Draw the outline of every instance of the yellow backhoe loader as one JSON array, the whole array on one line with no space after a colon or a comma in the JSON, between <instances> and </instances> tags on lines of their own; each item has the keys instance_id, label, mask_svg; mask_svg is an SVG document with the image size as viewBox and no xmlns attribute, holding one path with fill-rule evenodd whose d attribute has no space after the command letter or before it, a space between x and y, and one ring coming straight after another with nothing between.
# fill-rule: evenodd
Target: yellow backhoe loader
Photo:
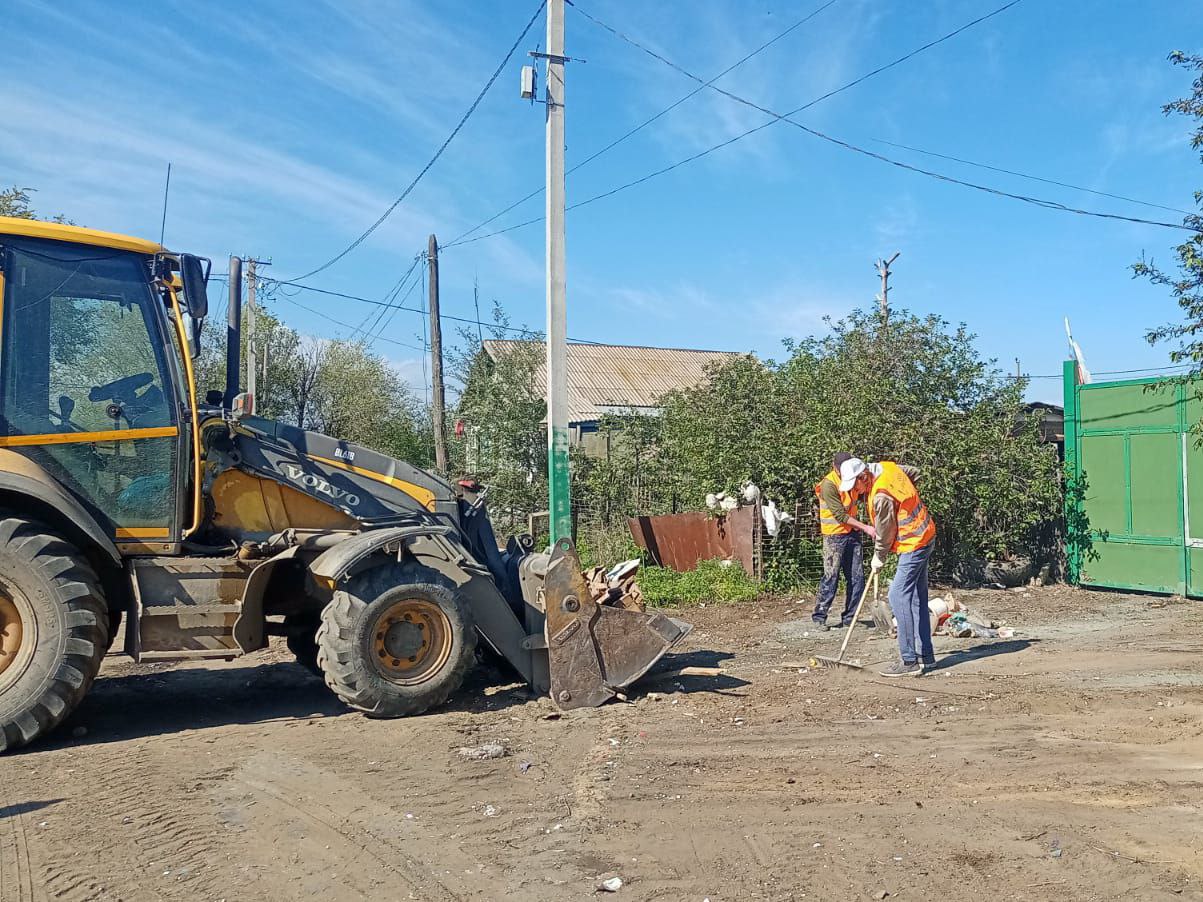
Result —
<instances>
[{"instance_id":1,"label":"yellow backhoe loader","mask_svg":"<svg viewBox=\"0 0 1203 902\"><path fill-rule=\"evenodd\" d=\"M198 400L192 365L207 314L208 260L131 237L65 225L0 217L0 751L31 742L61 723L88 691L124 617L125 651L136 660L226 659L263 649L271 635L283 635L299 661L317 672L344 703L373 717L417 714L446 700L461 684L479 642L504 658L532 687L565 708L600 704L644 674L690 627L670 617L600 603L591 596L570 540L538 553L527 535L497 544L479 485L445 479L357 445L254 416L253 402L238 386L240 297L232 279L226 387Z\"/></svg>"}]
</instances>

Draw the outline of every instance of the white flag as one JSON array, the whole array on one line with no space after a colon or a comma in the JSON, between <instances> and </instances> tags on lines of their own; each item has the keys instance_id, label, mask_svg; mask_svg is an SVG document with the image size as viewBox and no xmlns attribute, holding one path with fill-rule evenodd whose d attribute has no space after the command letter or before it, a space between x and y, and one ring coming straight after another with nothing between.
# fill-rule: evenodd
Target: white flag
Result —
<instances>
[{"instance_id":1,"label":"white flag","mask_svg":"<svg viewBox=\"0 0 1203 902\"><path fill-rule=\"evenodd\" d=\"M1092 381L1092 377L1084 361L1084 356L1080 347L1074 339L1072 335L1068 318L1066 316L1065 321L1065 328L1071 351L1076 362L1079 384L1090 384Z\"/></svg>"}]
</instances>

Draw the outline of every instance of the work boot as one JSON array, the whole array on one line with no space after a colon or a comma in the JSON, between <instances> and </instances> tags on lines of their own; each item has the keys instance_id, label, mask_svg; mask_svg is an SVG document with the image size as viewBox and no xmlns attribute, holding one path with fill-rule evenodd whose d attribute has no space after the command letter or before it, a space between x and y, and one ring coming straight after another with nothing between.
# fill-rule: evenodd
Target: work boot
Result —
<instances>
[{"instance_id":1,"label":"work boot","mask_svg":"<svg viewBox=\"0 0 1203 902\"><path fill-rule=\"evenodd\" d=\"M924 671L924 666L921 662L916 662L909 664L901 661L897 661L880 670L878 674L887 677L921 676Z\"/></svg>"},{"instance_id":2,"label":"work boot","mask_svg":"<svg viewBox=\"0 0 1203 902\"><path fill-rule=\"evenodd\" d=\"M830 631L830 627L825 621L813 620L813 628L818 631Z\"/></svg>"}]
</instances>

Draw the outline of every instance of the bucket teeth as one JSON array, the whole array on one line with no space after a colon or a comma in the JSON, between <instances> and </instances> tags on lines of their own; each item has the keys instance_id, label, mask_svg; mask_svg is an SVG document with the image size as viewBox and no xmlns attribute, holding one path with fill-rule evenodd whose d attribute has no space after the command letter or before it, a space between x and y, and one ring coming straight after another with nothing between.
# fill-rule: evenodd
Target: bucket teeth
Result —
<instances>
[{"instance_id":1,"label":"bucket teeth","mask_svg":"<svg viewBox=\"0 0 1203 902\"><path fill-rule=\"evenodd\" d=\"M562 710L600 705L648 672L665 653L690 633L692 625L657 612L646 612L599 604L593 599L572 542L564 538L554 546L545 584L546 612L545 632L548 648L552 699Z\"/></svg>"}]
</instances>

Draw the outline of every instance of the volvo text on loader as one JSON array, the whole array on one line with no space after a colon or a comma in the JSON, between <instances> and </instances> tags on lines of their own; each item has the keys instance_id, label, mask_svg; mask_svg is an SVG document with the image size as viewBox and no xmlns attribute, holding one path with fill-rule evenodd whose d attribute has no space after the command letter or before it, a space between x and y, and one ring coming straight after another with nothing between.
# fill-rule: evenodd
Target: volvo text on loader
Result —
<instances>
[{"instance_id":1,"label":"volvo text on loader","mask_svg":"<svg viewBox=\"0 0 1203 902\"><path fill-rule=\"evenodd\" d=\"M591 597L570 540L536 553L528 536L512 538L499 549L477 485L455 483L369 449L251 415L237 383L240 315L237 288L231 292L227 386L198 401L192 365L207 312L208 260L130 237L64 225L0 217L0 751L28 743L54 728L85 696L124 617L125 651L136 660L227 659L264 648L270 635L285 635L293 653L351 707L380 718L416 714L449 698L473 663L478 642L499 654L535 689L565 708L600 704L643 674L690 629L674 618L599 603Z\"/></svg>"}]
</instances>

